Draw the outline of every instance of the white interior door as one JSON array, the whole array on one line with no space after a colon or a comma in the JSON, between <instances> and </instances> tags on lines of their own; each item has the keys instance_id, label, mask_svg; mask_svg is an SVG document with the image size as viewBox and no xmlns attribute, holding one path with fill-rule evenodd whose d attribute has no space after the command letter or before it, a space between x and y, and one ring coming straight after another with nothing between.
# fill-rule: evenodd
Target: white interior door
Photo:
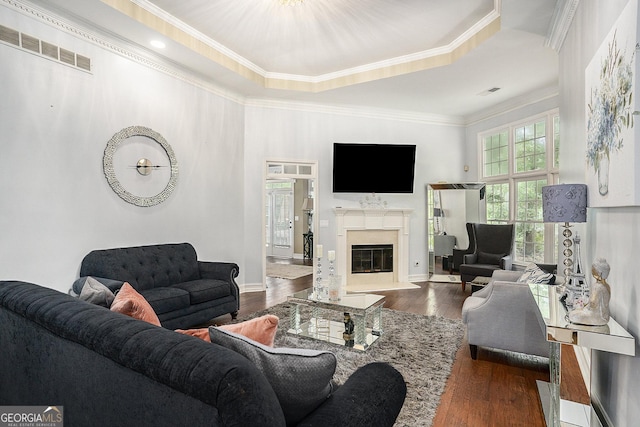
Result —
<instances>
[{"instance_id":1,"label":"white interior door","mask_svg":"<svg viewBox=\"0 0 640 427\"><path fill-rule=\"evenodd\" d=\"M269 185L266 210L267 214L266 222L267 254L270 256L292 258L294 249L294 205L293 184L292 180L289 187L278 188L278 187Z\"/></svg>"}]
</instances>

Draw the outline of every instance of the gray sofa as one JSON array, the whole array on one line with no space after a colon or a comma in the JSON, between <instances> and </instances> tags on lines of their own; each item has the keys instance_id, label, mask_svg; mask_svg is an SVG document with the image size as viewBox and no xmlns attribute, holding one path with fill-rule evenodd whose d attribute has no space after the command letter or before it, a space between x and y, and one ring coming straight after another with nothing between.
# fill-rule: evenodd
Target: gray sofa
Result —
<instances>
[{"instance_id":1,"label":"gray sofa","mask_svg":"<svg viewBox=\"0 0 640 427\"><path fill-rule=\"evenodd\" d=\"M234 319L239 309L239 289L235 279L240 271L236 263L198 261L196 251L190 243L179 243L95 250L85 256L81 264L80 277L73 285L73 291L79 295L88 275L92 276L115 292L124 282L128 282L149 302L157 315L163 327L170 329L184 329L204 323L216 317L230 313Z\"/></svg>"},{"instance_id":2,"label":"gray sofa","mask_svg":"<svg viewBox=\"0 0 640 427\"><path fill-rule=\"evenodd\" d=\"M263 373L246 358L227 348L146 323L89 303L52 289L28 283L0 281L0 405L55 405L63 408L65 426L172 426L286 426L285 416L278 397ZM392 426L404 402L406 387L402 376L387 363L372 363L361 368L294 425L304 426Z\"/></svg>"}]
</instances>

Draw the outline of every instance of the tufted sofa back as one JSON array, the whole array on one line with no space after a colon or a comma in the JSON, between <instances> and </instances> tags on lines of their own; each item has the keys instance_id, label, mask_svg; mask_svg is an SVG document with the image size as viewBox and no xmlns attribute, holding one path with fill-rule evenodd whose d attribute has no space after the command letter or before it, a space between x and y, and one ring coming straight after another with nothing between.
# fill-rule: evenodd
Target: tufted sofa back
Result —
<instances>
[{"instance_id":1,"label":"tufted sofa back","mask_svg":"<svg viewBox=\"0 0 640 427\"><path fill-rule=\"evenodd\" d=\"M140 291L200 279L196 250L188 243L179 243L97 250L92 251L84 257L81 265L80 276L93 276L129 282L133 287Z\"/></svg>"}]
</instances>

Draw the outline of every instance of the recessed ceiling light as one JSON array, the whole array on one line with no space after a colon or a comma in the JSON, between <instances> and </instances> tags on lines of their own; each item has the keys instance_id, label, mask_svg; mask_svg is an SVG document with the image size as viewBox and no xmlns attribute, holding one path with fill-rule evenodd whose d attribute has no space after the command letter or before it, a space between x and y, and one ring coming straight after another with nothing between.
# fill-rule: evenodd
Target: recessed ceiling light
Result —
<instances>
[{"instance_id":1,"label":"recessed ceiling light","mask_svg":"<svg viewBox=\"0 0 640 427\"><path fill-rule=\"evenodd\" d=\"M164 49L166 47L165 43L159 40L152 40L150 43L152 46L160 49Z\"/></svg>"}]
</instances>

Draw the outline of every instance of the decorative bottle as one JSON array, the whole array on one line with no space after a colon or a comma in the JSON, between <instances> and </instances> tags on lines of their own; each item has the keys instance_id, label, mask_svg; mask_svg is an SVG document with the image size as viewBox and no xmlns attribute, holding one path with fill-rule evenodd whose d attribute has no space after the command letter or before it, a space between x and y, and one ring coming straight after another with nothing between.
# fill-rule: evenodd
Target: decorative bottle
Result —
<instances>
[{"instance_id":1,"label":"decorative bottle","mask_svg":"<svg viewBox=\"0 0 640 427\"><path fill-rule=\"evenodd\" d=\"M589 290L586 284L584 271L581 264L580 243L580 238L577 232L574 239L575 247L573 269L570 275L566 288L567 295L566 302L567 307L574 308L579 300L584 300L588 299Z\"/></svg>"}]
</instances>

